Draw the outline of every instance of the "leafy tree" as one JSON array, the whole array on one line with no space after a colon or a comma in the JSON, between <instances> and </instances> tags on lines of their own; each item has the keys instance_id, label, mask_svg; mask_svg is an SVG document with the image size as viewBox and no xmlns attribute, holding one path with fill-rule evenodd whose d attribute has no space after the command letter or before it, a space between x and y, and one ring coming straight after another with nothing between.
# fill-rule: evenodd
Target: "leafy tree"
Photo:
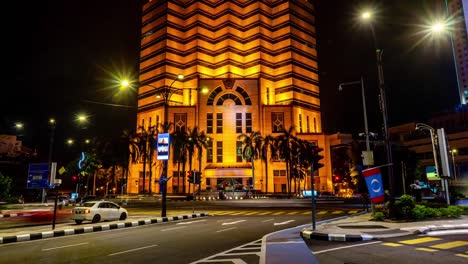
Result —
<instances>
[{"instance_id":1,"label":"leafy tree","mask_svg":"<svg viewBox=\"0 0 468 264\"><path fill-rule=\"evenodd\" d=\"M5 198L9 197L12 186L12 180L10 177L3 175L0 171L0 200L7 199Z\"/></svg>"}]
</instances>

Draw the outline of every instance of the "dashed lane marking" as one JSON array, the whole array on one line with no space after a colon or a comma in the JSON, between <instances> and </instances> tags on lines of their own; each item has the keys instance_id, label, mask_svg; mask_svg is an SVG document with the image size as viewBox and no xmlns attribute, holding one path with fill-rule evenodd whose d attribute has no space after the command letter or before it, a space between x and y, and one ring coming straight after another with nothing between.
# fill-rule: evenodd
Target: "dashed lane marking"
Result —
<instances>
[{"instance_id":1,"label":"dashed lane marking","mask_svg":"<svg viewBox=\"0 0 468 264\"><path fill-rule=\"evenodd\" d=\"M428 248L416 248L416 250L430 252L435 252L439 250Z\"/></svg>"},{"instance_id":2,"label":"dashed lane marking","mask_svg":"<svg viewBox=\"0 0 468 264\"><path fill-rule=\"evenodd\" d=\"M422 238L406 240L399 241L399 243L406 244L410 245L423 243L436 241L441 240L443 240L440 238L428 237L424 237Z\"/></svg>"},{"instance_id":3,"label":"dashed lane marking","mask_svg":"<svg viewBox=\"0 0 468 264\"><path fill-rule=\"evenodd\" d=\"M468 245L468 242L466 241L451 241L453 242L449 242L435 245L429 247L432 247L430 248L445 249L449 249L457 247L460 247Z\"/></svg>"}]
</instances>

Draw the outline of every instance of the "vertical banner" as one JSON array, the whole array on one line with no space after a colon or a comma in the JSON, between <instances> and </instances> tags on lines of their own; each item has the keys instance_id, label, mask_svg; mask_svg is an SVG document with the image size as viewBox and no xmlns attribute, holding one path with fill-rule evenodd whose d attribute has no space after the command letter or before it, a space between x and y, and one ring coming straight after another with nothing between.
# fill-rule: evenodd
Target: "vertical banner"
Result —
<instances>
[{"instance_id":1,"label":"vertical banner","mask_svg":"<svg viewBox=\"0 0 468 264\"><path fill-rule=\"evenodd\" d=\"M169 133L161 133L159 134L158 135L156 148L157 150L157 159L160 160L168 160L169 158Z\"/></svg>"},{"instance_id":2,"label":"vertical banner","mask_svg":"<svg viewBox=\"0 0 468 264\"><path fill-rule=\"evenodd\" d=\"M372 204L383 203L385 199L384 194L384 186L383 186L381 173L379 167L375 168L373 168L367 169L362 171L365 179L370 196L370 199Z\"/></svg>"}]
</instances>

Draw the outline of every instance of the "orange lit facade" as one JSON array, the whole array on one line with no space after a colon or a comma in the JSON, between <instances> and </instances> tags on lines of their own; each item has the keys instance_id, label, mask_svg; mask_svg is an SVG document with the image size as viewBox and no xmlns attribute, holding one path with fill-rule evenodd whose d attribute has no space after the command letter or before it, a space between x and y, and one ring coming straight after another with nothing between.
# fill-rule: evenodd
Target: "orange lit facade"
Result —
<instances>
[{"instance_id":1,"label":"orange lit facade","mask_svg":"<svg viewBox=\"0 0 468 264\"><path fill-rule=\"evenodd\" d=\"M262 136L279 136L282 128L294 126L298 137L315 142L325 150L321 154L326 158L320 162L325 165L314 178L317 190L332 191L329 145L338 139L325 136L322 132L321 122L314 8L311 2L303 0L287 1L216 0L202 1L181 0L177 1L152 1L143 4L142 16L137 127L150 127L164 122L164 99L155 96L170 88L174 93L169 97L168 122L172 124L171 130L197 127L211 139L208 148L203 150L202 164L198 163L196 152L191 169L202 170L201 189L216 190L216 186L226 179L234 179L247 187L252 176L252 163L242 160L239 154L240 144L238 137L241 133L249 134L253 131L259 131ZM286 192L285 162L256 160L255 165L255 177L254 188L266 192ZM141 193L143 177L143 164L134 164L129 175L128 193ZM183 171L179 175L177 163L170 159L168 163L168 177L173 176L168 183L168 193L174 193L181 189ZM154 163L151 168L153 182L149 182L148 171L145 186L151 184L153 192L159 192L159 185L153 181L161 176L162 162L153 158ZM176 80L178 73L186 77L182 80ZM310 187L310 175L305 185ZM208 93L200 93L201 89L206 89Z\"/></svg>"}]
</instances>

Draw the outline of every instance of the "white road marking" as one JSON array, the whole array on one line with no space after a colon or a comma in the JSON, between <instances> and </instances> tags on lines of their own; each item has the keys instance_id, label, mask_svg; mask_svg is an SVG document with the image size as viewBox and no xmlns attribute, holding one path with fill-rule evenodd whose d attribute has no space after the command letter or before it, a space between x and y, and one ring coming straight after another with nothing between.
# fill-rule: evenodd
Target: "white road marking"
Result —
<instances>
[{"instance_id":1,"label":"white road marking","mask_svg":"<svg viewBox=\"0 0 468 264\"><path fill-rule=\"evenodd\" d=\"M200 222L205 221L207 220L199 220L195 221L191 221L178 223L175 225L184 225Z\"/></svg>"},{"instance_id":2,"label":"white road marking","mask_svg":"<svg viewBox=\"0 0 468 264\"><path fill-rule=\"evenodd\" d=\"M84 243L73 244L71 245L63 246L51 248L47 248L41 250L43 251L46 251L58 249L77 246L88 244L88 242L86 242Z\"/></svg>"},{"instance_id":3,"label":"white road marking","mask_svg":"<svg viewBox=\"0 0 468 264\"><path fill-rule=\"evenodd\" d=\"M181 227L177 227L165 229L160 230L163 231L161 232L172 230L179 229L187 227L188 226L179 226Z\"/></svg>"},{"instance_id":4,"label":"white road marking","mask_svg":"<svg viewBox=\"0 0 468 264\"><path fill-rule=\"evenodd\" d=\"M224 225L228 225L235 224L246 221L247 220L239 220L237 221L225 223L221 224Z\"/></svg>"},{"instance_id":5,"label":"white road marking","mask_svg":"<svg viewBox=\"0 0 468 264\"><path fill-rule=\"evenodd\" d=\"M147 246L133 249L120 252L110 254L107 256L113 256L126 253L135 251L149 248L159 246L157 245L149 245L151 246Z\"/></svg>"},{"instance_id":6,"label":"white road marking","mask_svg":"<svg viewBox=\"0 0 468 264\"><path fill-rule=\"evenodd\" d=\"M460 229L456 230L444 230L434 231L430 231L426 233L425 234L425 235L430 236L446 235L455 234L468 234L468 229Z\"/></svg>"},{"instance_id":7,"label":"white road marking","mask_svg":"<svg viewBox=\"0 0 468 264\"><path fill-rule=\"evenodd\" d=\"M234 229L238 228L236 227L231 227L233 228L229 228L216 231L217 232L222 232Z\"/></svg>"},{"instance_id":8,"label":"white road marking","mask_svg":"<svg viewBox=\"0 0 468 264\"><path fill-rule=\"evenodd\" d=\"M342 249L355 247L364 246L371 245L369 244L381 243L381 241L374 241L376 242L372 242L360 244L347 246L340 247L336 248L333 248L325 250L314 252L312 253L316 254L319 254Z\"/></svg>"},{"instance_id":9,"label":"white road marking","mask_svg":"<svg viewBox=\"0 0 468 264\"><path fill-rule=\"evenodd\" d=\"M294 220L287 220L289 221L285 221L280 223L274 223L275 227L277 225L282 225L290 223L296 221Z\"/></svg>"},{"instance_id":10,"label":"white road marking","mask_svg":"<svg viewBox=\"0 0 468 264\"><path fill-rule=\"evenodd\" d=\"M268 219L260 222L266 222L273 221L275 219L273 218L272 219Z\"/></svg>"}]
</instances>

